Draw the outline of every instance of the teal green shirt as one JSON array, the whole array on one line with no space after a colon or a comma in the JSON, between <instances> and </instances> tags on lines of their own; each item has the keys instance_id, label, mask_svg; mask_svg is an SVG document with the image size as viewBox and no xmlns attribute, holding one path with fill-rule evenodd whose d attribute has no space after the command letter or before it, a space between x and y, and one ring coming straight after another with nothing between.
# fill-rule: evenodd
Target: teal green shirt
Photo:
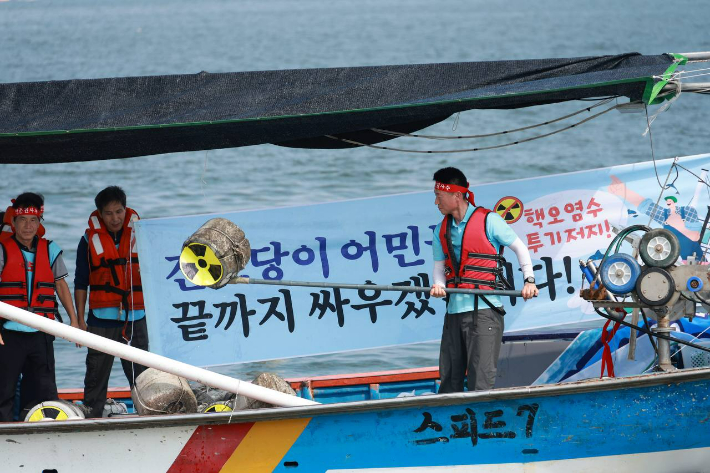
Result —
<instances>
[{"instance_id":1,"label":"teal green shirt","mask_svg":"<svg viewBox=\"0 0 710 473\"><path fill-rule=\"evenodd\" d=\"M514 242L517 238L516 234L505 221L495 212L491 212L486 219L486 235L495 248L499 251L501 246L508 246ZM470 217L474 213L475 207L469 204L467 211L463 219L457 225L454 219L452 223L451 236L452 242L456 256L460 260L463 232ZM450 294L447 310L448 313L460 313L474 310L474 296L470 294ZM433 251L433 257L435 261L440 261L445 260L445 257L439 235L442 222L434 229L432 245ZM486 297L495 307L500 307L503 305L499 296L488 296Z\"/></svg>"}]
</instances>

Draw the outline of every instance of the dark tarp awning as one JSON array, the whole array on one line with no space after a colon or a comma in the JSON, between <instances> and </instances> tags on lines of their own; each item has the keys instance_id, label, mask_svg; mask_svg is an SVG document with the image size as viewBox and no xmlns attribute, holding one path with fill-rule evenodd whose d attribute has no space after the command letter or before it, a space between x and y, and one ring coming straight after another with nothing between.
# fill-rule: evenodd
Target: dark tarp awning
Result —
<instances>
[{"instance_id":1,"label":"dark tarp awning","mask_svg":"<svg viewBox=\"0 0 710 473\"><path fill-rule=\"evenodd\" d=\"M645 56L633 53L614 56L575 58L365 67L160 76L0 84L0 163L41 163L98 160L176 152L236 147L267 143L299 147L336 148L349 146L324 135L337 135L368 144L393 138L367 130L377 128L409 132L429 126L457 112L472 109L510 109L593 97L622 96L639 101L649 85L674 62L670 55Z\"/></svg>"}]
</instances>

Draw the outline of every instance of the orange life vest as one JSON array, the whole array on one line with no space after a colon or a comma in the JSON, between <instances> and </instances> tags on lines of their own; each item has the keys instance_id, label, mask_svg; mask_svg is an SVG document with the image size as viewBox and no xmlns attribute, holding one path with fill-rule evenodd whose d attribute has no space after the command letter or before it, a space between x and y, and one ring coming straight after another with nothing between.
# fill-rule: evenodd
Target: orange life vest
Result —
<instances>
[{"instance_id":1,"label":"orange life vest","mask_svg":"<svg viewBox=\"0 0 710 473\"><path fill-rule=\"evenodd\" d=\"M451 227L453 220L452 215L446 215L441 223L439 235L445 257L445 266L446 286L451 288L490 289L499 289L504 287L503 268L504 259L502 255L503 247L499 253L488 239L486 232L486 219L491 210L477 206L467 222L462 236L461 253L460 260L456 257L451 238Z\"/></svg>"},{"instance_id":2,"label":"orange life vest","mask_svg":"<svg viewBox=\"0 0 710 473\"><path fill-rule=\"evenodd\" d=\"M89 228L85 231L88 241L90 270L89 281L90 292L89 299L89 305L90 309L113 307L118 307L123 310L144 310L144 304L138 257L133 230L133 222L139 219L138 213L127 207L121 238L117 249L113 239L109 234L98 212L94 210L89 219Z\"/></svg>"},{"instance_id":3,"label":"orange life vest","mask_svg":"<svg viewBox=\"0 0 710 473\"><path fill-rule=\"evenodd\" d=\"M49 260L48 241L42 238L38 239L32 273L31 300L28 300L27 263L19 245L13 237L0 242L4 252L5 258L4 266L0 277L0 300L10 305L24 309L49 318L53 320L58 312L58 306L55 293L55 281Z\"/></svg>"},{"instance_id":4,"label":"orange life vest","mask_svg":"<svg viewBox=\"0 0 710 473\"><path fill-rule=\"evenodd\" d=\"M14 227L12 221L15 215L13 207L9 206L6 210L3 215L2 221L0 223L0 242L5 240L14 234ZM44 236L45 232L45 229L41 223L38 229L37 234L40 238Z\"/></svg>"}]
</instances>

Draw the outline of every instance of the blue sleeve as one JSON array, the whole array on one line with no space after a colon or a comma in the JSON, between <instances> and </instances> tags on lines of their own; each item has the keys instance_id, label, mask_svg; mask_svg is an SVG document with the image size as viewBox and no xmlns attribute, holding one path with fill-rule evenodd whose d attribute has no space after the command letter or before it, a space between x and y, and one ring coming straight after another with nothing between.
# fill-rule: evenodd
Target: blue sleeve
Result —
<instances>
[{"instance_id":1,"label":"blue sleeve","mask_svg":"<svg viewBox=\"0 0 710 473\"><path fill-rule=\"evenodd\" d=\"M440 239L440 234L441 222L436 227L433 232L432 244L433 256L434 261L441 261L445 260L445 256Z\"/></svg>"},{"instance_id":2,"label":"blue sleeve","mask_svg":"<svg viewBox=\"0 0 710 473\"><path fill-rule=\"evenodd\" d=\"M57 257L62 253L62 251L58 244L54 241L50 241L48 245L48 249L50 264L50 266L53 266Z\"/></svg>"},{"instance_id":3,"label":"blue sleeve","mask_svg":"<svg viewBox=\"0 0 710 473\"><path fill-rule=\"evenodd\" d=\"M82 237L77 247L76 266L74 284L75 289L84 290L88 290L89 282L89 272L90 274L88 255L88 243L85 237Z\"/></svg>"},{"instance_id":4,"label":"blue sleeve","mask_svg":"<svg viewBox=\"0 0 710 473\"><path fill-rule=\"evenodd\" d=\"M498 247L511 245L518 237L517 235L507 223L503 220L501 216L494 212L490 212L486 220L486 233L490 242Z\"/></svg>"}]
</instances>

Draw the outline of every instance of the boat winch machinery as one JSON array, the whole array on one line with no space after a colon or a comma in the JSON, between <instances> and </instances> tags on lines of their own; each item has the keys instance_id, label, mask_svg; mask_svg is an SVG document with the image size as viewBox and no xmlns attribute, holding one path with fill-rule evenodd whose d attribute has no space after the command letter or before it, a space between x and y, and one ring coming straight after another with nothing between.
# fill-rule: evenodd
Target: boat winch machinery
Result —
<instances>
[{"instance_id":1,"label":"boat winch machinery","mask_svg":"<svg viewBox=\"0 0 710 473\"><path fill-rule=\"evenodd\" d=\"M581 291L581 298L591 302L596 310L610 310L622 313L626 309L638 309L658 323L651 331L658 333L668 333L673 331L669 323L684 317L692 318L695 314L696 304L701 304L706 310L710 310L710 286L705 286L705 281L710 281L710 266L697 264L695 257L702 255L691 256L685 262L679 261L680 243L675 234L666 229L654 229L641 225L635 225L621 230L609 246L597 270L594 261L580 262L580 267L590 287ZM665 370L672 369L669 352L669 343L668 339L658 338L659 368ZM632 254L621 252L621 246L624 241L631 242ZM632 234L639 231L644 232L640 238Z\"/></svg>"}]
</instances>

